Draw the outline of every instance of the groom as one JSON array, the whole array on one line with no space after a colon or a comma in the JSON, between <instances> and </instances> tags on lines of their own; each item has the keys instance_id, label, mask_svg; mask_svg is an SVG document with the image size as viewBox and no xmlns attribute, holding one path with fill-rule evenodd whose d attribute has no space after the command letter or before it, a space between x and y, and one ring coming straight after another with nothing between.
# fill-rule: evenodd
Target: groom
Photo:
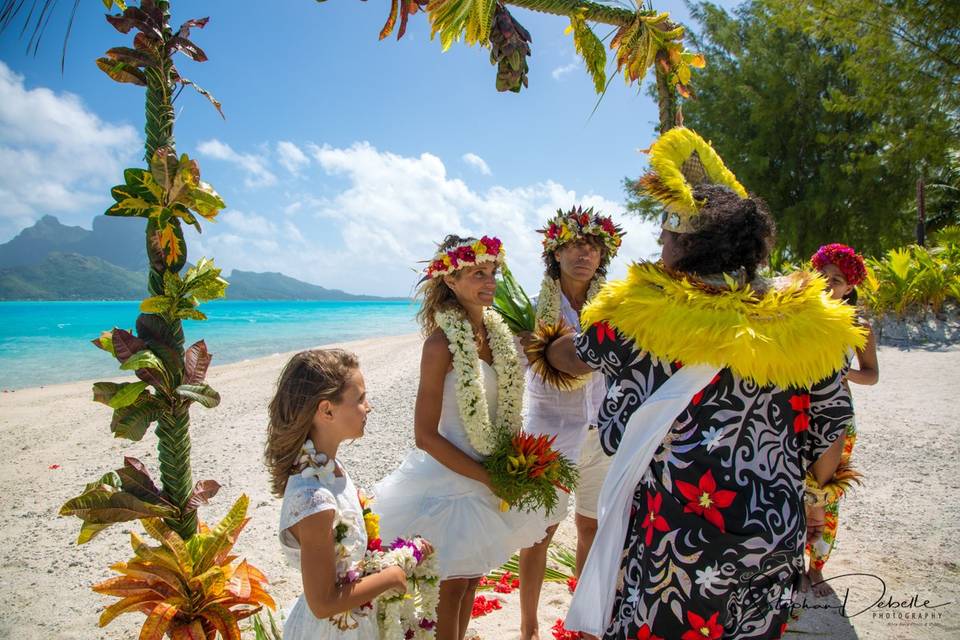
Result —
<instances>
[{"instance_id":1,"label":"groom","mask_svg":"<svg viewBox=\"0 0 960 640\"><path fill-rule=\"evenodd\" d=\"M578 537L576 559L577 576L584 564L597 530L597 506L599 494L611 460L601 449L596 428L596 415L607 390L602 374L592 373L561 389L533 371L528 371L526 383L527 395L524 402L527 411L524 432L555 436L553 448L572 461L578 460L579 479L575 495L576 524ZM558 211L539 232L544 234L542 256L545 267L544 279L536 303L537 320L548 325L556 325L560 320L577 331L581 330L579 319L580 311L602 286L608 265L620 246L623 233L610 219L591 210L575 207L567 211ZM520 551L521 637L525 640L538 640L538 604L545 571L548 546L560 522L566 515L569 497L565 492L561 497L561 504L548 521L547 535L540 543Z\"/></svg>"}]
</instances>

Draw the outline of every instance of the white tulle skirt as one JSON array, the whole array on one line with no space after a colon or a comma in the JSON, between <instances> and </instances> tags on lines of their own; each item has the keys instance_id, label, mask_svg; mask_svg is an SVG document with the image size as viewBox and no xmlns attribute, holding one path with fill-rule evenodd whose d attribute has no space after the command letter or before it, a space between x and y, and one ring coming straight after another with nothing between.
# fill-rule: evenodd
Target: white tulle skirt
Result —
<instances>
[{"instance_id":1,"label":"white tulle skirt","mask_svg":"<svg viewBox=\"0 0 960 640\"><path fill-rule=\"evenodd\" d=\"M376 609L366 609L363 616L354 616L349 613L340 614L331 619L319 619L314 616L305 600L305 596L301 594L288 613L283 625L283 640L379 640L380 635L376 619Z\"/></svg>"},{"instance_id":2,"label":"white tulle skirt","mask_svg":"<svg viewBox=\"0 0 960 640\"><path fill-rule=\"evenodd\" d=\"M441 579L479 577L500 566L515 552L541 540L545 534L545 523L542 515L528 514L511 510L501 513L499 499L483 484L452 471L421 450L412 450L399 468L374 486L374 509L380 516L380 533L385 545L397 537L423 536L435 547Z\"/></svg>"}]
</instances>

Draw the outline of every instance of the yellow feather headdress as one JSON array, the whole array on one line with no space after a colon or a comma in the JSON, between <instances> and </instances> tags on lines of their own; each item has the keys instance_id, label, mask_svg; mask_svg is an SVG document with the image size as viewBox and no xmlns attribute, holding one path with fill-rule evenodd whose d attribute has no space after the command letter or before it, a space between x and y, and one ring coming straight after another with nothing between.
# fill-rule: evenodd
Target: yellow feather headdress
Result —
<instances>
[{"instance_id":1,"label":"yellow feather headdress","mask_svg":"<svg viewBox=\"0 0 960 640\"><path fill-rule=\"evenodd\" d=\"M649 150L651 170L639 179L639 184L649 195L663 204L665 209L663 228L679 233L688 233L696 230L696 217L706 202L695 199L692 188L700 184L715 184L728 187L743 199L749 196L746 191L709 143L692 130L684 127L676 127L661 135Z\"/></svg>"},{"instance_id":2,"label":"yellow feather headdress","mask_svg":"<svg viewBox=\"0 0 960 640\"><path fill-rule=\"evenodd\" d=\"M809 386L836 372L844 365L847 348L863 348L866 340L865 332L855 321L854 307L828 297L822 276L799 271L761 291L728 278L725 285L718 288L686 275L668 271L655 263L633 263L625 279L608 283L582 311L581 322L584 328L598 322L607 322L633 341L639 350L646 351L663 360L728 367L738 376L763 386L774 384L782 388Z\"/></svg>"}]
</instances>

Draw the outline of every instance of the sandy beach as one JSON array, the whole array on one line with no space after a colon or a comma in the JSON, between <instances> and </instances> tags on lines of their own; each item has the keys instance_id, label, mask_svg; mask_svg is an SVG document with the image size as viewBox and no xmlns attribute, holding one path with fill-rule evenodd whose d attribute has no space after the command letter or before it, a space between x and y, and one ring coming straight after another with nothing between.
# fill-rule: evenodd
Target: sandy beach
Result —
<instances>
[{"instance_id":1,"label":"sandy beach","mask_svg":"<svg viewBox=\"0 0 960 640\"><path fill-rule=\"evenodd\" d=\"M806 597L807 607L786 637L950 639L960 637L960 415L954 395L960 387L960 348L904 349L880 348L881 383L874 387L854 387L860 433L853 459L866 476L866 484L841 504L839 542L825 572L837 594L823 598ZM140 444L110 438L110 409L90 401L90 381L0 393L0 449L5 456L0 477L0 638L33 639L135 638L144 617L138 614L125 615L103 630L97 627L99 612L113 600L93 593L88 586L113 575L107 566L130 556L126 526L116 525L86 545L74 545L80 521L56 516L60 505L102 474L121 465L123 455L138 457L156 474L156 440L149 433ZM262 458L267 403L287 353L213 368L208 379L224 400L216 410L194 409L192 429L194 480L213 478L224 485L212 505L200 511L205 521L216 521L242 492L250 496L250 521L234 550L264 571L271 580L273 596L286 608L300 591L299 574L284 564L275 534L281 500L270 495ZM374 410L363 439L342 448L339 455L359 486L369 486L396 467L413 442L412 420L420 347L418 335L359 341L346 345L359 354ZM471 628L484 640L518 638L519 610L517 593L502 595L503 609L474 620ZM565 585L546 585L541 604L541 638L551 638L550 627L564 613L570 598ZM572 548L575 538L572 518L562 525L556 540Z\"/></svg>"}]
</instances>

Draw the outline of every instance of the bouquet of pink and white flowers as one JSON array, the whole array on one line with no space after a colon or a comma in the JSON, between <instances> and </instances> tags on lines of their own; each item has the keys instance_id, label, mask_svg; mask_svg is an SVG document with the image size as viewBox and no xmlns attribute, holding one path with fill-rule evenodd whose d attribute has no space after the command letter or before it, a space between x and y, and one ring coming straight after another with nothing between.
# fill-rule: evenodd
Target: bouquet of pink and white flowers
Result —
<instances>
[{"instance_id":1,"label":"bouquet of pink and white flowers","mask_svg":"<svg viewBox=\"0 0 960 640\"><path fill-rule=\"evenodd\" d=\"M372 500L361 494L361 504L368 538L367 549L364 560L364 574L376 573L390 566L400 566L407 577L407 590L405 594L385 593L378 598L377 617L381 640L431 640L435 637L436 611L439 600L439 577L435 558L426 540L417 536L411 539L398 538L385 546L379 536L379 518L370 507Z\"/></svg>"}]
</instances>

